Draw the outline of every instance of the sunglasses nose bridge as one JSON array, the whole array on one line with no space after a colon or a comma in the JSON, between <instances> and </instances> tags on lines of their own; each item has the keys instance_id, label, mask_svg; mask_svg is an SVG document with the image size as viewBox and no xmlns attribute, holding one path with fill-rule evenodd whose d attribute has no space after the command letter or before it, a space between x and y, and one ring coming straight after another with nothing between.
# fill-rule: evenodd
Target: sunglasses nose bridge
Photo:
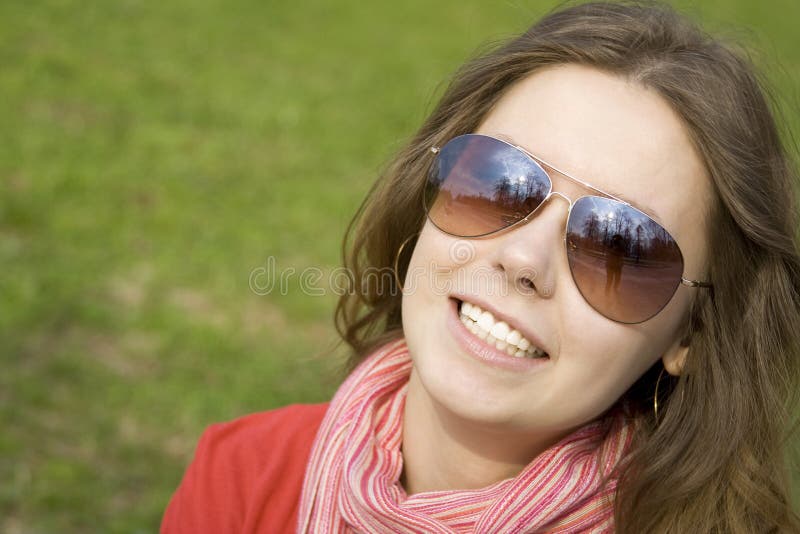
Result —
<instances>
[{"instance_id":1,"label":"sunglasses nose bridge","mask_svg":"<svg viewBox=\"0 0 800 534\"><path fill-rule=\"evenodd\" d=\"M524 219L525 222L529 221L531 217L543 207L548 201L551 197L555 196L559 196L568 202L568 207L567 214L569 214L572 208L573 202L570 198L565 195L564 194L554 190L551 190L547 195L541 202L534 211L528 214Z\"/></svg>"},{"instance_id":2,"label":"sunglasses nose bridge","mask_svg":"<svg viewBox=\"0 0 800 534\"><path fill-rule=\"evenodd\" d=\"M570 198L559 192L551 190L543 200L539 204L536 208L525 216L522 220L522 222L528 222L547 202L552 196L556 195L561 197L568 202L568 209L567 213L571 212L573 202Z\"/></svg>"},{"instance_id":3,"label":"sunglasses nose bridge","mask_svg":"<svg viewBox=\"0 0 800 534\"><path fill-rule=\"evenodd\" d=\"M567 220L572 209L573 205L573 201L568 197L562 193L551 189L549 193L545 197L534 210L527 214L520 222L523 224L528 223L535 214L541 211L541 210L553 196L559 196L563 199L567 201L568 205L567 214Z\"/></svg>"},{"instance_id":4,"label":"sunglasses nose bridge","mask_svg":"<svg viewBox=\"0 0 800 534\"><path fill-rule=\"evenodd\" d=\"M557 191L551 191L545 198L543 202L543 204L553 196L559 196L565 200L567 201L569 208L567 209L571 210L571 209L573 202L571 199L562 193Z\"/></svg>"}]
</instances>

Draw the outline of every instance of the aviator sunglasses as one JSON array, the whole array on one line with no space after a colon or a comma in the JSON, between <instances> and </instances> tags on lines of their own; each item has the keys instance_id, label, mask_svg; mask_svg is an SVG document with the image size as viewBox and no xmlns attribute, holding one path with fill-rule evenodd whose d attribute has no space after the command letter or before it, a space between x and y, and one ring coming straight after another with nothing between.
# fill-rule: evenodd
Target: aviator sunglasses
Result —
<instances>
[{"instance_id":1,"label":"aviator sunglasses","mask_svg":"<svg viewBox=\"0 0 800 534\"><path fill-rule=\"evenodd\" d=\"M671 299L680 284L692 287L712 287L711 283L685 279L683 275L684 263L680 248L668 231L651 217L627 202L571 176L515 145L487 135L467 134L453 138L442 147L432 147L435 158L429 172L424 195L425 210L430 221L443 232L460 238L477 238L487 236L527 221L554 193L570 202L564 237L570 271L578 290L589 305L602 315L614 321L631 324L644 322L659 313ZM601 195L585 195L574 201L552 190L552 181L544 166Z\"/></svg>"}]
</instances>

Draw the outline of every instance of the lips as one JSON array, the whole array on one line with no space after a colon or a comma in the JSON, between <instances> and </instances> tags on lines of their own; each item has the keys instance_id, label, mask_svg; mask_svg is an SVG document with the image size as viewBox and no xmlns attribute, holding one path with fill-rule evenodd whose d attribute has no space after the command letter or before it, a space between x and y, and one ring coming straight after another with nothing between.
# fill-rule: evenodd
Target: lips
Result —
<instances>
[{"instance_id":1,"label":"lips","mask_svg":"<svg viewBox=\"0 0 800 534\"><path fill-rule=\"evenodd\" d=\"M478 312L473 309L469 310L474 321L492 334L495 339L491 340L489 344L504 337L506 342L511 342L522 349L532 351L538 349L536 356L542 356L549 357L550 351L541 338L527 327L522 325L515 319L482 300L473 296L456 295L451 298L456 302L458 313L464 308L477 308ZM477 336L484 340L490 336L482 336L478 328ZM522 341L515 339L514 330L521 337ZM526 346L525 341L530 342L530 347ZM478 313L483 314L482 318ZM505 350L506 346L500 349ZM507 326L508 331L504 331Z\"/></svg>"},{"instance_id":2,"label":"lips","mask_svg":"<svg viewBox=\"0 0 800 534\"><path fill-rule=\"evenodd\" d=\"M466 354L488 366L517 374L527 374L549 368L551 361L549 356L535 357L518 357L510 355L504 350L500 350L494 345L490 345L483 339L472 333L462 321L460 317L458 308L460 301L451 297L446 322L446 327L451 336Z\"/></svg>"},{"instance_id":3,"label":"lips","mask_svg":"<svg viewBox=\"0 0 800 534\"><path fill-rule=\"evenodd\" d=\"M534 345L517 330L510 327L506 322L496 319L491 313L465 301L461 303L459 319L470 332L487 344L505 352L510 356L518 357L537 358L545 357L546 353Z\"/></svg>"}]
</instances>

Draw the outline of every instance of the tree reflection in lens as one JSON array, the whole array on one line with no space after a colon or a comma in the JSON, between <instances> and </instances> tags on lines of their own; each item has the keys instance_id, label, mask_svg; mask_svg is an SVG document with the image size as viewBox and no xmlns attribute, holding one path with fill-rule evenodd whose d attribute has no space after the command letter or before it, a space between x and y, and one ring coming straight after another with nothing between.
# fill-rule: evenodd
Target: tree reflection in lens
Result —
<instances>
[{"instance_id":1,"label":"tree reflection in lens","mask_svg":"<svg viewBox=\"0 0 800 534\"><path fill-rule=\"evenodd\" d=\"M675 292L683 270L683 260L678 246L666 230L643 212L612 199L587 195L577 200L571 210L567 231L568 259L577 287L590 305L609 318L628 323L640 322L653 316L665 306Z\"/></svg>"},{"instance_id":2,"label":"tree reflection in lens","mask_svg":"<svg viewBox=\"0 0 800 534\"><path fill-rule=\"evenodd\" d=\"M474 237L488 234L509 226L519 221L540 205L550 188L550 181L544 170L525 153L502 141L485 136L468 134L451 139L441 150L430 171L425 195L429 216L435 225L446 232L463 237Z\"/></svg>"}]
</instances>

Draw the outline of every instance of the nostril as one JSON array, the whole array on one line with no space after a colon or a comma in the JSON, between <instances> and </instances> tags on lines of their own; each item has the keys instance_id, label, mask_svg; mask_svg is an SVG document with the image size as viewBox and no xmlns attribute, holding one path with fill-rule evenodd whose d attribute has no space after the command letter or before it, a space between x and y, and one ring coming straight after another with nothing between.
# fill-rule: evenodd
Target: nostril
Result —
<instances>
[{"instance_id":1,"label":"nostril","mask_svg":"<svg viewBox=\"0 0 800 534\"><path fill-rule=\"evenodd\" d=\"M526 266L518 271L515 277L522 292L528 294L529 294L538 290L534 281L537 277L537 271L529 266Z\"/></svg>"},{"instance_id":2,"label":"nostril","mask_svg":"<svg viewBox=\"0 0 800 534\"><path fill-rule=\"evenodd\" d=\"M535 288L534 284L532 280L528 278L521 278L521 283L524 289L528 290L532 290Z\"/></svg>"}]
</instances>

